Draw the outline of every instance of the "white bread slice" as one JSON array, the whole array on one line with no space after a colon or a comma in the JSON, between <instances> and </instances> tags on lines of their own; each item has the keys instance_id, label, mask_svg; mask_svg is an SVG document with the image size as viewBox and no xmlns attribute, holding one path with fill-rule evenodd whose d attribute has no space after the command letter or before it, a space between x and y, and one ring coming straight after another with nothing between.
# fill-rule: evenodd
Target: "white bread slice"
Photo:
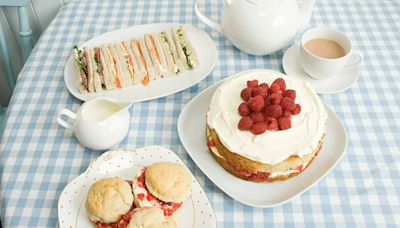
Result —
<instances>
[{"instance_id":1,"label":"white bread slice","mask_svg":"<svg viewBox=\"0 0 400 228\"><path fill-rule=\"evenodd\" d=\"M131 71L132 80L132 84L139 84L141 80L140 80L142 72L141 72L134 54L128 42L123 42L119 45L121 45L121 49L122 49L124 53L128 63L132 69L133 71L132 73Z\"/></svg>"},{"instance_id":2,"label":"white bread slice","mask_svg":"<svg viewBox=\"0 0 400 228\"><path fill-rule=\"evenodd\" d=\"M88 48L84 47L83 50L83 61L85 64L87 69L88 87L88 91L91 92L95 92L94 81L94 76L93 69L92 67L90 54Z\"/></svg>"},{"instance_id":3,"label":"white bread slice","mask_svg":"<svg viewBox=\"0 0 400 228\"><path fill-rule=\"evenodd\" d=\"M133 53L138 64L139 72L139 79L138 77L139 82L145 82L145 79L148 80L148 74L147 70L145 66L145 62L144 57L141 52L140 49L140 44L138 40L134 39L132 39L130 43L130 46Z\"/></svg>"},{"instance_id":4,"label":"white bread slice","mask_svg":"<svg viewBox=\"0 0 400 228\"><path fill-rule=\"evenodd\" d=\"M101 47L100 50L100 62L102 67L102 71L104 80L104 84L107 90L111 90L117 88L115 84L113 73L113 65L108 55L107 50L105 50L105 47Z\"/></svg>"},{"instance_id":5,"label":"white bread slice","mask_svg":"<svg viewBox=\"0 0 400 228\"><path fill-rule=\"evenodd\" d=\"M87 76L83 69L82 70L80 65L82 64L80 53L80 51L76 45L73 50L74 60L76 67L77 78L77 82L79 89L80 93L84 94L88 92L87 87Z\"/></svg>"},{"instance_id":6,"label":"white bread slice","mask_svg":"<svg viewBox=\"0 0 400 228\"><path fill-rule=\"evenodd\" d=\"M91 68L93 72L93 80L95 92L101 92L102 90L102 86L101 77L99 73L98 66L97 61L96 63L95 53L93 48L88 48L88 50L90 58L89 57L90 61Z\"/></svg>"},{"instance_id":7,"label":"white bread slice","mask_svg":"<svg viewBox=\"0 0 400 228\"><path fill-rule=\"evenodd\" d=\"M186 45L186 51L185 53L187 57L188 63L188 64L192 66L192 70L193 69L197 68L200 64L197 54L191 43L184 26L182 25L181 25L177 28L183 33L183 37L185 41Z\"/></svg>"},{"instance_id":8,"label":"white bread slice","mask_svg":"<svg viewBox=\"0 0 400 228\"><path fill-rule=\"evenodd\" d=\"M109 47L105 46L104 45L103 49L105 53L107 65L108 65L111 73L112 79L112 81L115 86L115 88L121 88L122 86L122 80L120 76L120 71L117 65L117 58L113 55L112 51Z\"/></svg>"},{"instance_id":9,"label":"white bread slice","mask_svg":"<svg viewBox=\"0 0 400 228\"><path fill-rule=\"evenodd\" d=\"M121 80L121 87L124 88L129 86L132 85L131 78L125 58L121 52L119 50L119 46L116 44L112 45L109 45L109 47L116 60L116 64L118 68L119 74L119 76Z\"/></svg>"},{"instance_id":10,"label":"white bread slice","mask_svg":"<svg viewBox=\"0 0 400 228\"><path fill-rule=\"evenodd\" d=\"M168 64L165 55L164 50L162 46L161 41L159 37L159 34L154 33L149 36L153 39L154 46L156 47L157 52L159 56L160 62L160 72L162 77L165 77L171 75L171 73L168 69Z\"/></svg>"},{"instance_id":11,"label":"white bread slice","mask_svg":"<svg viewBox=\"0 0 400 228\"><path fill-rule=\"evenodd\" d=\"M139 40L140 47L140 51L143 57L144 57L145 65L145 66L147 70L148 76L148 81L155 80L157 76L155 72L154 67L150 58L148 51L144 42L144 40ZM144 84L146 84L145 82Z\"/></svg>"},{"instance_id":12,"label":"white bread slice","mask_svg":"<svg viewBox=\"0 0 400 228\"><path fill-rule=\"evenodd\" d=\"M134 73L134 67L130 58L130 56L128 52L126 50L121 41L121 43L113 45L118 55L121 60L121 65L126 65L125 69L126 68L129 75L130 81L131 79L131 84L132 84Z\"/></svg>"},{"instance_id":13,"label":"white bread slice","mask_svg":"<svg viewBox=\"0 0 400 228\"><path fill-rule=\"evenodd\" d=\"M176 28L172 28L172 38L176 47L177 55L178 53L179 60L182 64L182 71L187 70L189 69L189 65L188 67L186 56L184 52L175 29Z\"/></svg>"},{"instance_id":14,"label":"white bread slice","mask_svg":"<svg viewBox=\"0 0 400 228\"><path fill-rule=\"evenodd\" d=\"M193 48L184 28L182 25L171 28L173 32L173 37L180 59L182 59L186 64L186 69L191 70L197 68L200 64L196 53L194 48Z\"/></svg>"},{"instance_id":15,"label":"white bread slice","mask_svg":"<svg viewBox=\"0 0 400 228\"><path fill-rule=\"evenodd\" d=\"M179 59L178 54L176 51L176 48L174 43L168 33L163 31L164 32L159 33L158 35L158 39L160 40L164 53L167 62L168 70L172 73L170 74L174 75L178 74L180 70L178 69L183 68L182 63Z\"/></svg>"},{"instance_id":16,"label":"white bread slice","mask_svg":"<svg viewBox=\"0 0 400 228\"><path fill-rule=\"evenodd\" d=\"M154 71L156 75L156 78L154 79L158 79L162 77L162 68L161 63L160 56L154 44L153 39L150 34L146 33L144 37L144 42L146 47L149 54L149 56L153 65Z\"/></svg>"},{"instance_id":17,"label":"white bread slice","mask_svg":"<svg viewBox=\"0 0 400 228\"><path fill-rule=\"evenodd\" d=\"M135 69L138 67L134 58L125 47L122 41L121 43L120 43L116 45L115 44L115 48L121 58L125 64L125 69L127 70L129 77L125 79L128 80L129 78L130 85L131 85L135 84L133 82L135 75ZM135 66L136 64L136 68Z\"/></svg>"}]
</instances>

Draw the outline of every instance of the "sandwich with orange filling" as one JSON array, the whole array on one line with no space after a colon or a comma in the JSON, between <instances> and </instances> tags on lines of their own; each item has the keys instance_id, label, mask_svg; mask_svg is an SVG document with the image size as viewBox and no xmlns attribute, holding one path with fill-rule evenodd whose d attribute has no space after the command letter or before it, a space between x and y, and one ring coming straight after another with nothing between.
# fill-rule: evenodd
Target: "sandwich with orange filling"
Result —
<instances>
[{"instance_id":1,"label":"sandwich with orange filling","mask_svg":"<svg viewBox=\"0 0 400 228\"><path fill-rule=\"evenodd\" d=\"M143 40L138 40L134 38L132 39L131 40L131 47L132 47L137 50L134 50L135 57L140 60L140 61L146 72L146 73L142 81L142 84L146 85L151 81L149 80L154 80L156 77L152 62L150 58L145 44Z\"/></svg>"}]
</instances>

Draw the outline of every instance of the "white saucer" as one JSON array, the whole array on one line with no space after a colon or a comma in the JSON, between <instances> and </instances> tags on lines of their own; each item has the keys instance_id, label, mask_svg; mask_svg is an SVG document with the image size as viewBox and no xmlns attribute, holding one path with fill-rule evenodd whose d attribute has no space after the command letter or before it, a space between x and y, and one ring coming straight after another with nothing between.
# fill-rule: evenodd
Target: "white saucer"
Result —
<instances>
[{"instance_id":1,"label":"white saucer","mask_svg":"<svg viewBox=\"0 0 400 228\"><path fill-rule=\"evenodd\" d=\"M313 85L317 93L322 94L327 94L338 93L346 90L351 87L353 83L357 80L359 74L359 70L356 64L346 67L343 71L336 75L324 80L316 80L307 75L305 71L301 67L297 57L299 51L299 47L296 43L285 52L283 57L282 64L283 68L285 72L288 76L293 76L308 82Z\"/></svg>"}]
</instances>

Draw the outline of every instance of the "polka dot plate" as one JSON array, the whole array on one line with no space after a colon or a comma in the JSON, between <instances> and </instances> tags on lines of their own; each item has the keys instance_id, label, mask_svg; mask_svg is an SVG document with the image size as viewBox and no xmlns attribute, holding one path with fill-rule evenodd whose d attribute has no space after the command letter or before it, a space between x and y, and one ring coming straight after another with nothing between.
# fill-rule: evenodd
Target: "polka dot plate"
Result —
<instances>
[{"instance_id":1,"label":"polka dot plate","mask_svg":"<svg viewBox=\"0 0 400 228\"><path fill-rule=\"evenodd\" d=\"M177 155L172 151L166 148L159 146L149 146L130 151L120 149L106 152L91 162L87 170L69 183L62 192L58 204L58 210L59 224L60 228L69 227L67 228L80 227L93 227L87 215L85 204L87 193L92 183L102 178L115 176L126 179L133 179L140 168L147 166L153 163L162 161L183 163ZM184 202L182 207L178 211L174 213L174 217L177 223L178 227L209 227L211 228L216 227L216 218L212 207L204 191L201 186L191 173L193 180L193 185L191 197Z\"/></svg>"}]
</instances>

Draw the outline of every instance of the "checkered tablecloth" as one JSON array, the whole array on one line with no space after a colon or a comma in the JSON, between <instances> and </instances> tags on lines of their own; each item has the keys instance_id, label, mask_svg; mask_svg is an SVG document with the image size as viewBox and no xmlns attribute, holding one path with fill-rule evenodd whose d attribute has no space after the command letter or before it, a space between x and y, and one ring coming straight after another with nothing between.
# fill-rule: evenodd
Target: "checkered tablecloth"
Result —
<instances>
[{"instance_id":1,"label":"checkered tablecloth","mask_svg":"<svg viewBox=\"0 0 400 228\"><path fill-rule=\"evenodd\" d=\"M175 151L191 169L204 188L215 210L219 227L233 227L296 226L303 227L312 225L337 227L350 226L400 226L400 87L400 2L393 0L342 0L338 1L322 0L316 1L310 26L331 26L343 31L355 41L355 48L363 52L365 62L361 69L359 78L352 88L342 93L322 96L323 100L333 107L347 128L349 142L346 154L339 164L324 178L308 191L283 205L267 209L263 209L246 206L232 199L215 186L195 165L183 148L178 137L177 124L179 113L187 102L213 83L235 73L252 68L266 68L281 71L281 59L286 48L268 56L260 57L249 56L235 49L228 40L216 32L212 31L199 21L194 14L192 1L125 1L113 0L109 1L75 1L63 7L40 39L20 74L8 111L0 149L1 199L1 220L4 227L55 227L57 223L57 204L60 193L67 183L86 169L90 161L101 154L82 147L70 133L58 125L54 119L56 111L62 108L77 110L82 103L71 96L65 86L63 78L64 66L73 46L105 32L129 26L151 23L166 22L190 23L206 31L216 43L218 51L218 61L214 70L207 78L196 85L179 93L158 99L139 103L133 106L129 136L118 146L131 148L154 144L166 146ZM201 10L214 20L219 20L223 0L201 2Z\"/></svg>"}]
</instances>

